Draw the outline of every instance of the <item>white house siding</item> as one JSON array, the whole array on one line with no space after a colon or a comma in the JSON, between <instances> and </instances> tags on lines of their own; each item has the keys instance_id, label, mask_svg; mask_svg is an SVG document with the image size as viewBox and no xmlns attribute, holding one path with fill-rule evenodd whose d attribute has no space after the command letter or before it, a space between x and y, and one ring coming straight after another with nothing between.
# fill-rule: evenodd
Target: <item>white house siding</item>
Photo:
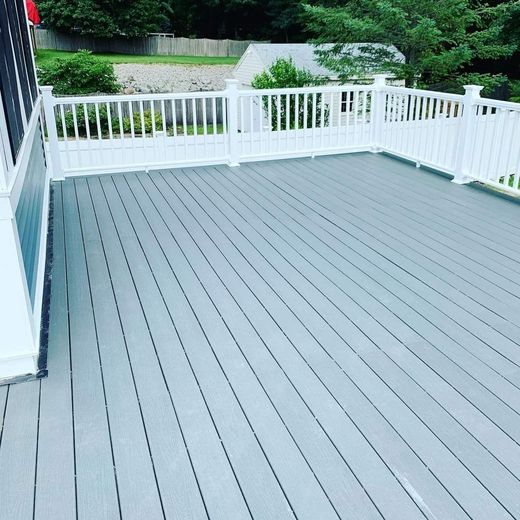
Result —
<instances>
[{"instance_id":1,"label":"white house siding","mask_svg":"<svg viewBox=\"0 0 520 520\"><path fill-rule=\"evenodd\" d=\"M252 82L255 76L256 75L262 73L266 68L262 62L254 49L250 46L234 70L233 75L240 83L240 88L250 88Z\"/></svg>"}]
</instances>

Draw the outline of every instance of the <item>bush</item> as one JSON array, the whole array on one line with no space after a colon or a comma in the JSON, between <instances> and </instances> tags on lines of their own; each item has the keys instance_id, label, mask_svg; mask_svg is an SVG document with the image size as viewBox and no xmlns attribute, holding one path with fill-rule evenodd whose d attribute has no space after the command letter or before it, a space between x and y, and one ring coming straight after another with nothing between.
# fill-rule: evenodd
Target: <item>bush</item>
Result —
<instances>
[{"instance_id":1,"label":"bush","mask_svg":"<svg viewBox=\"0 0 520 520\"><path fill-rule=\"evenodd\" d=\"M510 101L520 103L520 80L511 80L510 83Z\"/></svg>"},{"instance_id":2,"label":"bush","mask_svg":"<svg viewBox=\"0 0 520 520\"><path fill-rule=\"evenodd\" d=\"M473 84L483 86L480 96L498 99L507 99L508 95L508 81L507 77L501 74L491 75L493 74L470 73L466 73L454 78L438 83L433 84L419 85L420 88L426 88L432 90L458 94L464 94L464 85Z\"/></svg>"},{"instance_id":3,"label":"bush","mask_svg":"<svg viewBox=\"0 0 520 520\"><path fill-rule=\"evenodd\" d=\"M87 137L87 127L83 105L77 105L76 110L76 119L79 137ZM98 137L97 116L95 106L91 105L87 109L87 116L89 127L89 132L92 137ZM101 134L106 136L109 132L109 124L106 106L102 105L98 109ZM70 139L75 137L74 122L74 116L72 110L66 110L64 113L65 126L68 138ZM61 116L57 116L57 128L59 136L63 138L63 126ZM112 117L112 126L114 130L118 127L118 122Z\"/></svg>"},{"instance_id":4,"label":"bush","mask_svg":"<svg viewBox=\"0 0 520 520\"><path fill-rule=\"evenodd\" d=\"M324 79L314 75L304 69L297 69L292 59L278 58L267 70L255 76L252 82L253 89L299 88L324 84ZM289 104L283 95L280 106L280 130L288 130L286 114L289 114L289 128L296 128L296 123L294 115L297 100L298 102L298 128L304 128L305 103L303 94L299 95L289 95ZM273 132L278 130L278 109L276 99L272 99L271 108L271 124ZM308 95L307 106L307 129L312 127L312 119L313 97ZM320 107L323 95L317 94L316 98L317 120L320 121ZM269 110L268 100L264 99L264 109L267 115ZM324 113L325 125L328 119L328 108L325 106Z\"/></svg>"},{"instance_id":5,"label":"bush","mask_svg":"<svg viewBox=\"0 0 520 520\"><path fill-rule=\"evenodd\" d=\"M151 110L144 110L143 113L144 126L146 134L151 134L153 129L152 120L152 115ZM133 113L134 133L136 135L142 135L142 126L140 110ZM156 131L163 131L163 126L161 114L159 112L155 112L154 116L155 122L155 127ZM125 117L123 120L123 129L125 133L131 133L131 122L130 117Z\"/></svg>"},{"instance_id":6,"label":"bush","mask_svg":"<svg viewBox=\"0 0 520 520\"><path fill-rule=\"evenodd\" d=\"M54 93L58 95L84 95L96 93L103 93L107 94L119 92L120 86L117 81L112 64L106 60L95 56L90 51L82 50L70 57L54 59L48 64L38 69L38 76L40 85L54 85Z\"/></svg>"}]
</instances>

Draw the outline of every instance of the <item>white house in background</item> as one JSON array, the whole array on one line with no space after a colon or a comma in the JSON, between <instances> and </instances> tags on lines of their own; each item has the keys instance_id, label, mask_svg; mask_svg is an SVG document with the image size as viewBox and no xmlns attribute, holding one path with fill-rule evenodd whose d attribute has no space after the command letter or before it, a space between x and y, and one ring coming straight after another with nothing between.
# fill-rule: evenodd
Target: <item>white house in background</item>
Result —
<instances>
[{"instance_id":1,"label":"white house in background","mask_svg":"<svg viewBox=\"0 0 520 520\"><path fill-rule=\"evenodd\" d=\"M297 68L306 70L314 75L324 78L327 85L340 85L338 75L318 63L314 45L306 43L289 44L251 43L232 72L233 76L239 83L239 89L251 89L254 77L266 70L280 58L291 58ZM345 123L349 120L359 119L364 117L362 113L357 113L354 107L362 106L356 98L359 94L355 91L349 89L346 84L344 92L325 94L323 99L332 118L334 124L341 122ZM239 126L241 130L248 131L259 126L260 119L257 101L253 112L247 111L239 117ZM352 77L348 84L361 84L372 83L377 70L362 77ZM349 43L349 48L354 55L360 55L366 43ZM380 43L373 46L386 47L393 52L398 59L404 61L404 55L393 46L384 46ZM404 86L404 81L393 79L389 76L388 83L397 86ZM267 124L267 114L264 113L262 124L265 128ZM331 48L333 44L325 44L320 46L321 49Z\"/></svg>"},{"instance_id":2,"label":"white house in background","mask_svg":"<svg viewBox=\"0 0 520 520\"><path fill-rule=\"evenodd\" d=\"M234 69L233 74L243 88L251 88L254 77L270 67L278 58L291 58L297 68L307 70L314 75L323 77L332 85L339 85L339 79L336 74L318 63L315 52L316 46L307 43L293 44L254 43L249 45L246 51ZM368 73L363 77L353 77L349 83L371 83L375 73ZM361 55L362 47L368 45L365 43L349 43L349 48L354 55ZM404 55L393 46L385 46L394 53L399 60L404 60ZM331 48L333 44L326 44L319 47L323 49ZM385 47L380 44L372 44L376 46Z\"/></svg>"}]
</instances>

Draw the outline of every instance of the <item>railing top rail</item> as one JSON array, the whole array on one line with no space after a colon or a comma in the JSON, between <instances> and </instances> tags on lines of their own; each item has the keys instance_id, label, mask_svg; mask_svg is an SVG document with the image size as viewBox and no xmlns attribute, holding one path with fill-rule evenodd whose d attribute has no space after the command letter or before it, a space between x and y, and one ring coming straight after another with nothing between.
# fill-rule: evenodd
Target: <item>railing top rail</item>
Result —
<instances>
[{"instance_id":1,"label":"railing top rail","mask_svg":"<svg viewBox=\"0 0 520 520\"><path fill-rule=\"evenodd\" d=\"M463 95L442 92L426 90L404 87L389 86L385 86L383 91L398 93L414 95L419 96L430 97L434 97L439 99L443 99L455 101L462 101L464 97Z\"/></svg>"},{"instance_id":2,"label":"railing top rail","mask_svg":"<svg viewBox=\"0 0 520 520\"><path fill-rule=\"evenodd\" d=\"M520 111L520 103L511 102L499 100L488 98L479 98L474 102L478 105L507 109L511 110Z\"/></svg>"},{"instance_id":3,"label":"railing top rail","mask_svg":"<svg viewBox=\"0 0 520 520\"><path fill-rule=\"evenodd\" d=\"M375 89L373 84L364 85L344 84L345 85L307 87L295 88L263 89L255 89L239 90L239 95L247 97L251 96L268 95L304 94L336 92L357 91L370 91Z\"/></svg>"},{"instance_id":4,"label":"railing top rail","mask_svg":"<svg viewBox=\"0 0 520 520\"><path fill-rule=\"evenodd\" d=\"M71 104L95 103L118 102L128 102L151 101L193 99L204 99L219 98L227 96L225 91L208 91L206 92L172 93L142 94L115 94L105 95L83 96L78 95L74 96L53 97L54 105Z\"/></svg>"}]
</instances>

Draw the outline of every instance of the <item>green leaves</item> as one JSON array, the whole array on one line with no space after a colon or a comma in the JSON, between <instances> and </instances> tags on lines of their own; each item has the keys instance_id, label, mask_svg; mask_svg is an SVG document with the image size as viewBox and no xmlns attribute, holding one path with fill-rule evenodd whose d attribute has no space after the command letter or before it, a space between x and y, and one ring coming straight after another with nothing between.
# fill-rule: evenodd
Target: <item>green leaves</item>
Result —
<instances>
[{"instance_id":1,"label":"green leaves","mask_svg":"<svg viewBox=\"0 0 520 520\"><path fill-rule=\"evenodd\" d=\"M319 5L305 5L307 27L314 36L314 43L336 42L336 46L332 50L318 52L320 63L336 72L343 81L365 72L389 72L411 85L418 81L438 81L459 71L477 58L494 59L509 56L518 48L518 43L507 42L501 37L506 24L514 24L510 11L520 9L517 2L502 2L499 7L490 7L466 0L372 0L339 0L333 6ZM348 42L367 42L394 46L406 57L403 63L394 55L369 44L361 55L356 55L349 50Z\"/></svg>"},{"instance_id":2,"label":"green leaves","mask_svg":"<svg viewBox=\"0 0 520 520\"><path fill-rule=\"evenodd\" d=\"M256 76L252 82L253 88L258 89L292 88L296 88L308 86L315 86L323 84L324 79L315 76L305 69L298 69L291 58L287 59L279 58L271 65L269 69Z\"/></svg>"},{"instance_id":3,"label":"green leaves","mask_svg":"<svg viewBox=\"0 0 520 520\"><path fill-rule=\"evenodd\" d=\"M120 89L111 63L104 59L92 55L90 51L82 50L68 58L56 58L46 65L38 69L38 77L40 85L54 85L54 93L58 95L77 95L99 93L117 93Z\"/></svg>"},{"instance_id":4,"label":"green leaves","mask_svg":"<svg viewBox=\"0 0 520 520\"><path fill-rule=\"evenodd\" d=\"M60 31L81 33L101 37L111 37L115 36L136 37L160 30L161 26L166 23L171 12L171 0L39 0L38 5L42 18L49 27Z\"/></svg>"}]
</instances>

